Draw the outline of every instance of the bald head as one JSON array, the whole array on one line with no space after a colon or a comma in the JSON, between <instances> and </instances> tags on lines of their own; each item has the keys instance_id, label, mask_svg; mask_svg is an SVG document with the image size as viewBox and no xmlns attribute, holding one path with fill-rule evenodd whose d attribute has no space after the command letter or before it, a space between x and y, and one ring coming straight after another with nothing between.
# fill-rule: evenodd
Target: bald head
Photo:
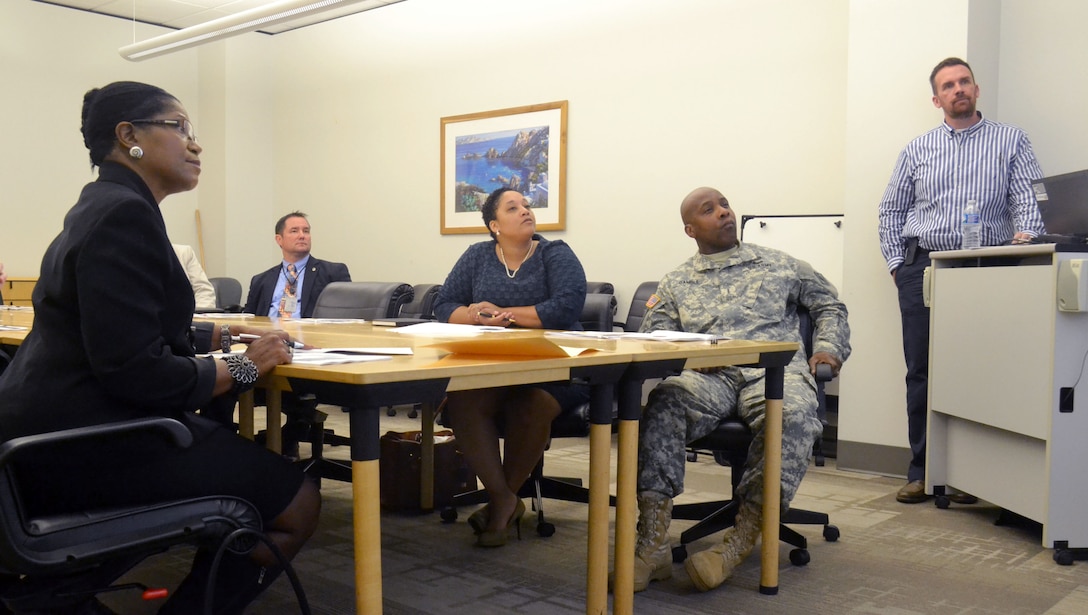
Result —
<instances>
[{"instance_id":1,"label":"bald head","mask_svg":"<svg viewBox=\"0 0 1088 615\"><path fill-rule=\"evenodd\" d=\"M681 214L686 234L696 240L700 253L709 254L725 251L732 248L738 244L735 216L726 198L716 189L702 186L688 194L681 203Z\"/></svg>"},{"instance_id":2,"label":"bald head","mask_svg":"<svg viewBox=\"0 0 1088 615\"><path fill-rule=\"evenodd\" d=\"M692 217L700 204L710 199L716 202L724 197L718 190L708 187L700 187L690 192L682 201L680 209L682 221L686 224L690 223Z\"/></svg>"}]
</instances>

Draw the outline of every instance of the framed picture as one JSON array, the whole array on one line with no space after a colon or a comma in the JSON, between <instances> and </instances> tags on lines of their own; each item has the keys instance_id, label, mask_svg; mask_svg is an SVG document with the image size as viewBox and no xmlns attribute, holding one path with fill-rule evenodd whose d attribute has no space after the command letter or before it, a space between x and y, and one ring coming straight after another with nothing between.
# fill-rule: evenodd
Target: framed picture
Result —
<instances>
[{"instance_id":1,"label":"framed picture","mask_svg":"<svg viewBox=\"0 0 1088 615\"><path fill-rule=\"evenodd\" d=\"M441 234L488 233L479 212L489 193L498 188L505 187L522 192L534 210L538 231L565 230L565 208L567 101L548 103L448 117L441 119Z\"/></svg>"}]
</instances>

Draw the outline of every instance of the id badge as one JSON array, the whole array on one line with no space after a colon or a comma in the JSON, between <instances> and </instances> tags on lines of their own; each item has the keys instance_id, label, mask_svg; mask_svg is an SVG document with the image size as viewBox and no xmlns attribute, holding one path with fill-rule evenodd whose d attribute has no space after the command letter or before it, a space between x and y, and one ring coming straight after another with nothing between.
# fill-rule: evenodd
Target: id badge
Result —
<instances>
[{"instance_id":1,"label":"id badge","mask_svg":"<svg viewBox=\"0 0 1088 615\"><path fill-rule=\"evenodd\" d=\"M292 314L297 310L298 300L296 296L286 296L284 302L284 312L288 314Z\"/></svg>"}]
</instances>

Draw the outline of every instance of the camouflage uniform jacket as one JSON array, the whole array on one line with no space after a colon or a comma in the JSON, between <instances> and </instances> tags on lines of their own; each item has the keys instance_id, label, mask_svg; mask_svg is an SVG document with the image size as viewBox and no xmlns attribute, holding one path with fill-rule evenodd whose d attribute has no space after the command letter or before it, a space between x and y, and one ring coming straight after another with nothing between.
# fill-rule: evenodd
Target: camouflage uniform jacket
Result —
<instances>
[{"instance_id":1,"label":"camouflage uniform jacket","mask_svg":"<svg viewBox=\"0 0 1088 615\"><path fill-rule=\"evenodd\" d=\"M826 352L845 362L850 353L847 307L839 300L835 287L807 263L781 251L752 244L741 244L721 267L711 259L698 253L662 279L654 296L648 302L641 331L670 330L713 334L735 339L801 342L797 305L806 307L811 313L815 328L812 352ZM799 351L793 358L790 368L809 373L804 353ZM747 376L748 380L762 376L762 370Z\"/></svg>"}]
</instances>

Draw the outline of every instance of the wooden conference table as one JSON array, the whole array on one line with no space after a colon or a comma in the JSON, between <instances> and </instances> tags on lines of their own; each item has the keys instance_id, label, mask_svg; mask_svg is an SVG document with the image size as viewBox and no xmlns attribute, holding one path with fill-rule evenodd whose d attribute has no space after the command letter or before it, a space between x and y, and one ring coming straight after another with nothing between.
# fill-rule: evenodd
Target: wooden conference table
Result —
<instances>
[{"instance_id":1,"label":"wooden conference table","mask_svg":"<svg viewBox=\"0 0 1088 615\"><path fill-rule=\"evenodd\" d=\"M279 446L280 391L315 393L322 402L349 407L353 500L356 613L369 615L382 612L379 470L380 407L421 402L433 409L449 391L578 379L591 385L591 414L586 613L595 614L608 612L608 534L612 409L618 398L618 444L613 606L614 613L633 614L633 567L635 542L638 427L643 381L663 377L683 369L755 364L766 368L766 450L760 592L777 594L780 507L781 423L784 369L799 346L793 343L732 340L715 343L636 340L562 340L562 345L595 348L572 357L526 357L450 354L434 346L451 340L403 335L368 324L328 324L317 321L281 321L280 327L307 344L323 348L352 347L411 347L414 354L378 361L322 366L294 364L280 366L260 381L268 390L269 446ZM212 314L206 317L216 322L272 327L268 319L256 318L241 321ZM10 311L0 323L32 326L33 313ZM0 343L19 345L25 337L26 331L0 331ZM252 397L240 413L241 429L252 434ZM532 339L545 336L540 330L500 333ZM423 426L425 438L434 426L425 412ZM424 467L432 461L424 455ZM433 501L426 492L424 503Z\"/></svg>"},{"instance_id":2,"label":"wooden conference table","mask_svg":"<svg viewBox=\"0 0 1088 615\"><path fill-rule=\"evenodd\" d=\"M356 595L356 612L368 614L382 612L379 481L379 408L423 401L425 409L433 409L449 391L577 379L591 385L590 481L587 569L587 613L607 613L608 534L612 409L618 391L619 412L615 554L614 613L633 613L633 567L635 542L637 447L642 384L646 379L664 377L681 369L754 364L767 368L767 458L765 471L761 593L777 593L783 373L798 345L782 342L723 341L718 343L633 340L553 339L562 345L594 348L575 356L545 357L466 354L449 354L439 346L453 338L411 336L368 324L327 324L299 319L279 324L294 337L316 347L411 347L414 354L381 361L324 366L282 365L261 382L268 390L269 425L279 425L279 390L313 393L323 402L350 408ZM545 332L527 330L498 334L540 340ZM423 412L424 439L432 434L432 413ZM252 420L244 403L240 423L252 431ZM432 501L425 469L423 506ZM430 470L432 459L425 445L422 463ZM269 443L275 447L280 437L269 430ZM267 320L257 318L246 323L261 327Z\"/></svg>"}]
</instances>

